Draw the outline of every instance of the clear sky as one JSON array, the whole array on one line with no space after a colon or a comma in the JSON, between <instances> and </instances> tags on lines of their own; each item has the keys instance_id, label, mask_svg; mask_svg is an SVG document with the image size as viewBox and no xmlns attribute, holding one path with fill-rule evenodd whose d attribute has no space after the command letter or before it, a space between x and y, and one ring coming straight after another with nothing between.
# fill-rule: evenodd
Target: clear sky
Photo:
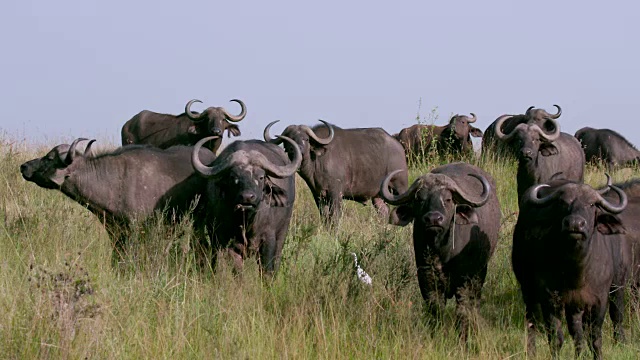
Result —
<instances>
[{"instance_id":1,"label":"clear sky","mask_svg":"<svg viewBox=\"0 0 640 360\"><path fill-rule=\"evenodd\" d=\"M640 146L640 108L640 3L636 1L392 1L187 1L3 0L0 4L0 86L0 129L31 141L46 138L96 137L119 142L121 125L142 109L179 114L188 100L198 98L208 106L224 106L234 114L240 107L227 101L237 97L247 104L248 116L239 124L245 138L261 138L263 126L276 119L283 120L273 128L278 133L288 124L314 124L321 118L343 127L382 127L392 134L414 123L421 99L423 116L437 105L442 125L452 113L477 113L477 126L483 130L502 113L522 113L531 105L554 110L553 103L562 106L561 129L572 134L582 126L607 127L618 131ZM195 104L193 110L202 110L202 104Z\"/></svg>"}]
</instances>

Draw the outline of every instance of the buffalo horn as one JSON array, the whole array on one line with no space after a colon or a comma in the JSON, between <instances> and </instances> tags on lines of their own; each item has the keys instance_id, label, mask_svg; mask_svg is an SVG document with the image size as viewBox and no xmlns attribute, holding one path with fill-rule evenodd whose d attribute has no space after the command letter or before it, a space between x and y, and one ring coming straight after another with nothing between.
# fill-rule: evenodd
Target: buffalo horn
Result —
<instances>
[{"instance_id":1,"label":"buffalo horn","mask_svg":"<svg viewBox=\"0 0 640 360\"><path fill-rule=\"evenodd\" d=\"M407 170L401 169L396 170L387 175L382 182L380 188L380 194L384 201L392 205L400 205L404 204L408 202L414 198L416 192L422 187L423 183L422 177L418 178L414 182L408 190L402 194L397 195L393 195L389 190L389 183L391 179L394 176L399 173Z\"/></svg>"},{"instance_id":2,"label":"buffalo horn","mask_svg":"<svg viewBox=\"0 0 640 360\"><path fill-rule=\"evenodd\" d=\"M240 100L236 99L233 99L229 101L232 102L237 102L241 107L241 111L239 115L235 116L230 114L223 108L222 109L228 121L234 122L238 122L242 120L243 120L247 113L245 104Z\"/></svg>"},{"instance_id":3,"label":"buffalo horn","mask_svg":"<svg viewBox=\"0 0 640 360\"><path fill-rule=\"evenodd\" d=\"M323 139L318 137L312 129L307 126L302 126L302 128L309 136L312 139L317 143L321 145L326 145L330 143L333 139L334 135L334 130L332 126L327 122L323 120L318 120L321 122L326 126L329 128L329 132L330 132L328 137Z\"/></svg>"},{"instance_id":4,"label":"buffalo horn","mask_svg":"<svg viewBox=\"0 0 640 360\"><path fill-rule=\"evenodd\" d=\"M553 119L557 119L561 116L562 112L561 106L553 104L555 105L552 105L558 109L557 113L553 115L549 114L549 117Z\"/></svg>"},{"instance_id":5,"label":"buffalo horn","mask_svg":"<svg viewBox=\"0 0 640 360\"><path fill-rule=\"evenodd\" d=\"M294 153L293 160L287 165L278 165L274 164L261 154L256 152L252 160L257 165L263 168L268 175L278 178L284 178L293 175L299 169L302 159L302 155L299 146L291 139L285 136L279 135L276 138L286 141L293 147Z\"/></svg>"},{"instance_id":6,"label":"buffalo horn","mask_svg":"<svg viewBox=\"0 0 640 360\"><path fill-rule=\"evenodd\" d=\"M459 195L460 199L456 202L469 205L473 207L479 207L485 204L489 200L490 190L490 185L488 181L484 176L475 174L468 174L469 176L474 177L482 183L483 189L479 199L477 200L473 200L466 191L461 189L459 185L452 179L452 190Z\"/></svg>"},{"instance_id":7,"label":"buffalo horn","mask_svg":"<svg viewBox=\"0 0 640 360\"><path fill-rule=\"evenodd\" d=\"M609 185L608 187L617 193L621 202L617 205L614 205L602 197L602 195L598 194L598 204L604 209L613 214L617 214L621 212L627 207L628 199L626 193L621 189L613 185Z\"/></svg>"},{"instance_id":8,"label":"buffalo horn","mask_svg":"<svg viewBox=\"0 0 640 360\"><path fill-rule=\"evenodd\" d=\"M64 161L66 165L70 165L73 161L75 157L75 155L77 144L81 141L85 141L89 139L83 138L79 138L75 140L74 140L70 146L68 150L67 154L64 160Z\"/></svg>"},{"instance_id":9,"label":"buffalo horn","mask_svg":"<svg viewBox=\"0 0 640 360\"><path fill-rule=\"evenodd\" d=\"M212 167L205 166L199 159L199 152L203 144L211 140L218 139L220 136L211 136L203 138L196 143L192 152L192 158L191 156L192 165L195 170L202 175L206 177L213 176L216 170ZM221 169L217 170L220 171Z\"/></svg>"},{"instance_id":10,"label":"buffalo horn","mask_svg":"<svg viewBox=\"0 0 640 360\"><path fill-rule=\"evenodd\" d=\"M526 116L530 116L529 115L531 111L531 110L535 108L535 106L531 106L526 110L525 114Z\"/></svg>"},{"instance_id":11,"label":"buffalo horn","mask_svg":"<svg viewBox=\"0 0 640 360\"><path fill-rule=\"evenodd\" d=\"M302 155L298 146L294 141L287 137L283 136L278 136L292 145L294 150L294 159L290 164L282 166L274 164L265 157L262 153L255 151L250 151L248 154L245 150L240 150L229 155L225 159L218 157L212 166L207 166L202 163L199 158L199 151L203 144L208 141L217 138L217 136L213 136L204 138L197 142L192 153L192 163L195 170L202 175L206 177L215 177L219 175L227 168L235 164L246 164L250 163L262 167L268 175L279 178L287 177L292 175L296 172L300 165L302 160Z\"/></svg>"},{"instance_id":12,"label":"buffalo horn","mask_svg":"<svg viewBox=\"0 0 640 360\"><path fill-rule=\"evenodd\" d=\"M265 142L273 143L277 145L278 145L283 141L279 138L275 139L270 136L270 128L276 123L280 121L281 120L275 120L267 125L264 130L263 135Z\"/></svg>"},{"instance_id":13,"label":"buffalo horn","mask_svg":"<svg viewBox=\"0 0 640 360\"><path fill-rule=\"evenodd\" d=\"M539 133L542 138L549 142L551 142L557 140L560 136L561 135L560 131L560 127L556 120L552 119L548 119L547 121L551 122L554 126L554 130L552 133L548 134L541 129L537 124L529 125L530 127L534 129Z\"/></svg>"},{"instance_id":14,"label":"buffalo horn","mask_svg":"<svg viewBox=\"0 0 640 360\"><path fill-rule=\"evenodd\" d=\"M512 115L501 115L496 121L496 122L494 130L496 137L501 140L506 141L508 140L515 135L515 130L508 134L503 133L501 128L504 122L512 117Z\"/></svg>"},{"instance_id":15,"label":"buffalo horn","mask_svg":"<svg viewBox=\"0 0 640 360\"><path fill-rule=\"evenodd\" d=\"M537 185L530 191L528 200L535 205L539 206L543 206L556 197L557 191L555 191L548 195L542 198L539 198L538 195L539 190L546 187L550 186L546 184L540 184L538 185Z\"/></svg>"},{"instance_id":16,"label":"buffalo horn","mask_svg":"<svg viewBox=\"0 0 640 360\"><path fill-rule=\"evenodd\" d=\"M597 190L598 193L602 195L606 194L609 191L612 184L612 180L609 174L607 173L605 173L606 179L607 177L607 182L604 188Z\"/></svg>"},{"instance_id":17,"label":"buffalo horn","mask_svg":"<svg viewBox=\"0 0 640 360\"><path fill-rule=\"evenodd\" d=\"M90 155L91 153L91 147L96 140L97 139L93 139L89 141L89 142L85 148L85 150L83 156L86 157Z\"/></svg>"},{"instance_id":18,"label":"buffalo horn","mask_svg":"<svg viewBox=\"0 0 640 360\"><path fill-rule=\"evenodd\" d=\"M193 99L188 102L185 107L185 113L189 119L195 122L198 122L203 120L201 118L204 113L199 114L193 113L190 109L191 105L194 103L199 102L197 103L202 103L202 101L195 99Z\"/></svg>"},{"instance_id":19,"label":"buffalo horn","mask_svg":"<svg viewBox=\"0 0 640 360\"><path fill-rule=\"evenodd\" d=\"M473 116L467 120L469 124L470 123L475 123L477 120L477 116L473 113L471 113L469 114Z\"/></svg>"}]
</instances>

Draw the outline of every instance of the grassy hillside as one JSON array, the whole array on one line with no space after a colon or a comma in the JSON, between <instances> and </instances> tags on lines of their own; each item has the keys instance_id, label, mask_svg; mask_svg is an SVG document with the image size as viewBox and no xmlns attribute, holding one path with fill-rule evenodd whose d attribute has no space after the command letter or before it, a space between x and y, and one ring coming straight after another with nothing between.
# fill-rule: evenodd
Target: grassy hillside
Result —
<instances>
[{"instance_id":1,"label":"grassy hillside","mask_svg":"<svg viewBox=\"0 0 640 360\"><path fill-rule=\"evenodd\" d=\"M128 257L132 269L120 273L111 267L111 244L99 221L85 209L56 191L42 189L21 179L18 165L27 160L44 155L54 144L33 146L0 136L0 358L19 359L54 358L124 359L229 358L354 358L487 359L524 358L525 340L524 308L510 264L511 234L518 214L514 162L497 162L490 159L470 160L495 176L504 219L497 251L491 262L479 315L475 313L474 332L467 346L459 343L454 327L454 301L450 301L442 318L435 319L425 315L415 273L410 226L402 228L385 224L370 207L347 202L339 228L332 233L319 226L319 216L307 186L298 178L296 206L279 271L273 282L260 279L256 261L248 261L243 275L234 274L230 264L222 263L215 272L196 268L189 245L191 233L188 222L170 230L159 225L140 230ZM613 344L611 322L607 317L603 333L605 358L637 359L640 352L640 314L636 305L628 304L626 314L627 344ZM358 282L351 252L374 280L370 287ZM589 168L585 179L592 185L604 184L603 169ZM411 167L411 180L439 164L431 161ZM640 175L639 170L626 169L612 173L616 182ZM538 337L538 358L549 358L545 337ZM568 340L562 350L561 358L573 358L573 343Z\"/></svg>"}]
</instances>

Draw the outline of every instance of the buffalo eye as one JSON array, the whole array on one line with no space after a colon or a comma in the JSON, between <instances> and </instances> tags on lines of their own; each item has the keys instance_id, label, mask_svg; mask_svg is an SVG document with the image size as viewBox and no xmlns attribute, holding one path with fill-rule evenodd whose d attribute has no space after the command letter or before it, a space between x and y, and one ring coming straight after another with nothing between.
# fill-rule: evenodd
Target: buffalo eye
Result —
<instances>
[{"instance_id":1,"label":"buffalo eye","mask_svg":"<svg viewBox=\"0 0 640 360\"><path fill-rule=\"evenodd\" d=\"M261 175L258 177L259 181L263 181L265 177L264 175Z\"/></svg>"}]
</instances>

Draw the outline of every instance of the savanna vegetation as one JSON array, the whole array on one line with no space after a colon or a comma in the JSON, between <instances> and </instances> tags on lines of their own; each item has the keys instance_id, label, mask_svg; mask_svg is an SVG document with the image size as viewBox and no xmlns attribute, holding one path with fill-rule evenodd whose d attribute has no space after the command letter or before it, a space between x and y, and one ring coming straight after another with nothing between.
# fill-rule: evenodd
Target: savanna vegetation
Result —
<instances>
[{"instance_id":1,"label":"savanna vegetation","mask_svg":"<svg viewBox=\"0 0 640 360\"><path fill-rule=\"evenodd\" d=\"M479 313L474 314L469 342L460 344L455 328L454 300L450 300L441 318L426 315L418 286L412 246L411 225L403 228L388 225L369 207L347 201L339 226L331 232L320 225L318 212L306 184L298 178L296 204L279 271L274 279L262 279L256 261L246 261L243 273L235 273L231 264L221 260L215 270L199 267L191 245L192 235L189 220L168 228L159 221L141 228L129 244L125 267L116 269L111 264L112 245L99 220L84 208L55 190L45 190L23 180L18 172L21 162L42 156L56 144L32 144L5 135L0 137L0 358L17 359L57 358L122 359L235 358L349 358L488 359L525 358L526 338L523 303L510 264L511 235L517 218L516 162L483 157L465 159L491 173L497 181L503 216L499 245L491 261ZM627 301L626 317L627 343L614 344L610 319L605 321L603 355L611 359L637 359L640 352L640 313L637 302ZM442 163L454 161L446 157L429 157L411 163L410 180ZM588 167L585 181L595 186L605 184L604 168ZM358 279L352 253L356 254L361 267L373 278L370 287ZM622 169L612 173L615 182L640 176L639 169ZM549 358L549 350L544 336L538 338L538 358ZM572 359L574 350L565 327L566 341L560 357Z\"/></svg>"}]
</instances>

